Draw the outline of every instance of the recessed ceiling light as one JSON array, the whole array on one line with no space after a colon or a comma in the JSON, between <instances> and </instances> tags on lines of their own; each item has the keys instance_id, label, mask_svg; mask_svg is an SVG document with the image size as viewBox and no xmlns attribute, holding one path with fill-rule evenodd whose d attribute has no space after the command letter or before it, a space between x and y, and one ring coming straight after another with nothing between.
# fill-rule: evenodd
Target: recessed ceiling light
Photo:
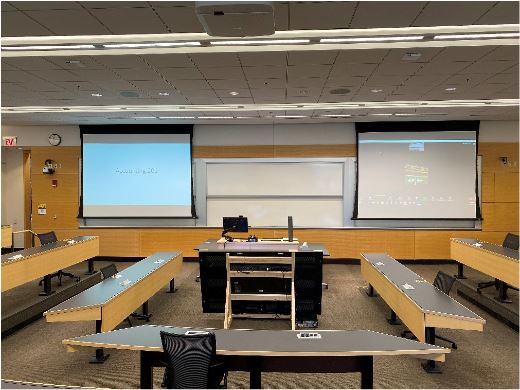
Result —
<instances>
[{"instance_id":1,"label":"recessed ceiling light","mask_svg":"<svg viewBox=\"0 0 520 390\"><path fill-rule=\"evenodd\" d=\"M454 87L449 87L444 89L446 90L444 91L454 91L458 88Z\"/></svg>"},{"instance_id":2,"label":"recessed ceiling light","mask_svg":"<svg viewBox=\"0 0 520 390\"><path fill-rule=\"evenodd\" d=\"M372 89L371 92L374 93L379 93L383 91L383 89L379 89L375 88L376 89Z\"/></svg>"},{"instance_id":3,"label":"recessed ceiling light","mask_svg":"<svg viewBox=\"0 0 520 390\"><path fill-rule=\"evenodd\" d=\"M91 96L96 97L102 97L103 95L99 93L92 93Z\"/></svg>"},{"instance_id":4,"label":"recessed ceiling light","mask_svg":"<svg viewBox=\"0 0 520 390\"><path fill-rule=\"evenodd\" d=\"M231 94L229 95L235 96L239 95L239 92L233 91L232 91L228 93Z\"/></svg>"},{"instance_id":5,"label":"recessed ceiling light","mask_svg":"<svg viewBox=\"0 0 520 390\"><path fill-rule=\"evenodd\" d=\"M432 38L435 40L458 39L480 39L485 38L483 39L490 38L511 38L520 37L520 33L481 33L479 34L455 34L437 35Z\"/></svg>"},{"instance_id":6,"label":"recessed ceiling light","mask_svg":"<svg viewBox=\"0 0 520 390\"><path fill-rule=\"evenodd\" d=\"M405 53L405 54L402 58L403 61L414 61L418 59L422 56L422 54L417 52L407 52L409 53Z\"/></svg>"},{"instance_id":7,"label":"recessed ceiling light","mask_svg":"<svg viewBox=\"0 0 520 390\"><path fill-rule=\"evenodd\" d=\"M223 45L260 45L283 44L303 44L311 42L309 39L272 39L270 40L232 40L210 41L211 45L216 45L214 46Z\"/></svg>"},{"instance_id":8,"label":"recessed ceiling light","mask_svg":"<svg viewBox=\"0 0 520 390\"><path fill-rule=\"evenodd\" d=\"M161 96L168 96L170 95L169 92L159 92L158 95Z\"/></svg>"},{"instance_id":9,"label":"recessed ceiling light","mask_svg":"<svg viewBox=\"0 0 520 390\"><path fill-rule=\"evenodd\" d=\"M335 38L324 38L320 39L320 43L332 43L355 42L375 42L398 41L410 41L421 40L425 37L421 35L415 36L392 36L372 37L368 36L364 37Z\"/></svg>"}]
</instances>

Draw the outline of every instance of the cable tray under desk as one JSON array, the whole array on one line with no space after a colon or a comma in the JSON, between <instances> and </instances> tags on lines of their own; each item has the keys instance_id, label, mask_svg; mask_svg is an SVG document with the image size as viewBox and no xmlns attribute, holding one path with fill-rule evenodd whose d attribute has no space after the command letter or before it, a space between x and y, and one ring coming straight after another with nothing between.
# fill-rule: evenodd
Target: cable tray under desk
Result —
<instances>
[{"instance_id":1,"label":"cable tray under desk","mask_svg":"<svg viewBox=\"0 0 520 390\"><path fill-rule=\"evenodd\" d=\"M226 255L226 271L227 275L226 296L225 308L224 329L229 329L233 318L232 305L232 301L256 301L287 302L291 302L291 314L289 317L291 321L291 329L295 331L295 290L294 283L295 255L293 252L290 257L271 257L231 256L228 252ZM290 280L291 286L291 294L281 293L232 293L231 279L236 278L245 278L280 278ZM253 264L283 264L290 265L290 271L281 271L277 269L272 271L268 269L257 271L243 271L231 270L231 264L240 264L244 265ZM246 316L253 318L277 318L284 319L283 317L277 316L260 317L256 316Z\"/></svg>"}]
</instances>

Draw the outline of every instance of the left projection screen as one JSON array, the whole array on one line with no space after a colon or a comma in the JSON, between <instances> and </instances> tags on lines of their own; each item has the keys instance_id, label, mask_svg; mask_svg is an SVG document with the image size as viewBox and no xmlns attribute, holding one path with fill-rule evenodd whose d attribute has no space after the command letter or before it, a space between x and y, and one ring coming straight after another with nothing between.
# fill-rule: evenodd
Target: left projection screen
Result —
<instances>
[{"instance_id":1,"label":"left projection screen","mask_svg":"<svg viewBox=\"0 0 520 390\"><path fill-rule=\"evenodd\" d=\"M192 185L191 134L84 134L82 145L82 162L83 172L82 191L83 217L192 217Z\"/></svg>"}]
</instances>

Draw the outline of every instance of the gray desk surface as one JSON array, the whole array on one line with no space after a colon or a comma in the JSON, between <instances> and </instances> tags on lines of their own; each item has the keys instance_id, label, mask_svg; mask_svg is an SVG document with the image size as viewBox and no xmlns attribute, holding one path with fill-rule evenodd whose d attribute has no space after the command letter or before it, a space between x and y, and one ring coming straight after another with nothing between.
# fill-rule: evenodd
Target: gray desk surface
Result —
<instances>
[{"instance_id":1,"label":"gray desk surface","mask_svg":"<svg viewBox=\"0 0 520 390\"><path fill-rule=\"evenodd\" d=\"M97 236L80 236L69 239L76 242L70 244L66 241L70 240L61 240L56 242L34 247L10 253L5 254L1 256L1 261L2 265L6 263L23 260L29 257L39 255L57 249L75 245L82 243L82 242L98 238ZM12 258L17 255L22 255L22 258L14 259Z\"/></svg>"},{"instance_id":2,"label":"gray desk surface","mask_svg":"<svg viewBox=\"0 0 520 390\"><path fill-rule=\"evenodd\" d=\"M433 353L441 354L450 353L449 349L368 330L358 330L346 331L342 330L324 331L315 331L321 334L322 339L297 339L297 331L245 330L220 330L209 329L216 334L217 353L224 355L273 356L294 356L301 355L310 356L314 355L321 356L383 355ZM63 344L125 349L156 351L162 351L160 331L183 334L191 328L150 325L145 325L73 338L68 340L63 340Z\"/></svg>"},{"instance_id":3,"label":"gray desk surface","mask_svg":"<svg viewBox=\"0 0 520 390\"><path fill-rule=\"evenodd\" d=\"M48 312L56 312L79 308L79 307L96 306L102 305L121 293L131 287L150 274L156 271L180 255L180 252L158 252L142 260L120 272L115 276L120 275L120 277L112 277L108 278L73 297L48 310ZM129 280L131 283L123 284L124 280ZM164 261L159 263L160 259Z\"/></svg>"},{"instance_id":4,"label":"gray desk surface","mask_svg":"<svg viewBox=\"0 0 520 390\"><path fill-rule=\"evenodd\" d=\"M383 253L362 253L361 255L392 283L404 294L418 305L424 312L432 312L450 316L463 317L478 321L484 321L482 318L449 296L445 294L431 284L402 264L388 255ZM415 289L406 289L402 286L406 284L411 285Z\"/></svg>"},{"instance_id":5,"label":"gray desk surface","mask_svg":"<svg viewBox=\"0 0 520 390\"><path fill-rule=\"evenodd\" d=\"M261 244L256 247L252 245L244 245L244 248L236 249L238 248L225 248L223 244L218 244L216 239L208 239L197 247L195 249L198 251L233 253L238 253L236 252L245 253L249 252L252 253L265 252L267 253L288 252L289 250L283 248L283 245L279 244L267 245L269 244ZM323 252L323 256L328 256L330 255L326 248L322 244L312 243L308 243L306 247L301 245L297 247L295 252L299 253L306 252ZM243 243L246 244L255 244L253 243Z\"/></svg>"},{"instance_id":6,"label":"gray desk surface","mask_svg":"<svg viewBox=\"0 0 520 390\"><path fill-rule=\"evenodd\" d=\"M519 251L513 249L490 243L476 239L460 238L452 238L451 240L472 246L478 249L490 252L494 254L514 260L519 261Z\"/></svg>"}]
</instances>

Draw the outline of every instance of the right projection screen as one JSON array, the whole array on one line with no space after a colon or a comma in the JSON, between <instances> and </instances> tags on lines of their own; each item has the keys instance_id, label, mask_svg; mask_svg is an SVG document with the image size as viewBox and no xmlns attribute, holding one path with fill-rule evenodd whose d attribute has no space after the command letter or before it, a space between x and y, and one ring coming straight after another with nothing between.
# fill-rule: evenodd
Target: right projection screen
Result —
<instances>
[{"instance_id":1,"label":"right projection screen","mask_svg":"<svg viewBox=\"0 0 520 390\"><path fill-rule=\"evenodd\" d=\"M358 131L358 162L357 213L353 217L361 219L477 219L477 130L463 131Z\"/></svg>"}]
</instances>

